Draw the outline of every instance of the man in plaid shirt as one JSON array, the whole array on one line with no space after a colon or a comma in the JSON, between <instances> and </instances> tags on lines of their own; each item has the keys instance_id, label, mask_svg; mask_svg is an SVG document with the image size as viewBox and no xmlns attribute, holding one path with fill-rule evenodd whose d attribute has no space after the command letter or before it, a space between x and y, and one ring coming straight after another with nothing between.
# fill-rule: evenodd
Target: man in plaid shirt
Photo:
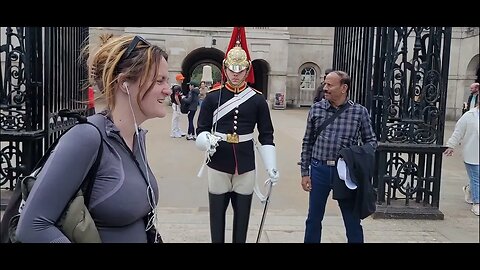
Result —
<instances>
[{"instance_id":1,"label":"man in plaid shirt","mask_svg":"<svg viewBox=\"0 0 480 270\"><path fill-rule=\"evenodd\" d=\"M309 208L304 239L304 243L319 243L321 240L322 222L328 197L333 185L334 179L337 175L336 163L340 150L358 144L360 137L363 144L371 144L375 149L377 145L376 137L373 131L369 114L366 108L360 104L354 103L347 97L351 81L350 76L342 71L332 71L326 76L324 88L324 99L311 106L308 116L306 129L302 144L301 163L302 188L309 193ZM348 242L364 242L363 231L360 218L353 213L355 197L351 197L338 200L346 230ZM338 110L347 103L351 105L343 112L319 134L315 134L322 123L329 118Z\"/></svg>"}]
</instances>

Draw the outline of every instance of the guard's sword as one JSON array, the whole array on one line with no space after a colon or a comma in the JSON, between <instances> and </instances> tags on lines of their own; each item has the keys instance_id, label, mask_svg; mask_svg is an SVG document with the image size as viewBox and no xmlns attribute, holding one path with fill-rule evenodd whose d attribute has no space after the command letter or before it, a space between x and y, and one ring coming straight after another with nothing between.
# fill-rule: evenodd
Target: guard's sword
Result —
<instances>
[{"instance_id":1,"label":"guard's sword","mask_svg":"<svg viewBox=\"0 0 480 270\"><path fill-rule=\"evenodd\" d=\"M264 203L264 207L262 216L260 224L259 231L257 236L256 243L259 243L260 241L261 235L262 233L265 220L267 211L268 210L269 200L271 194L273 183L270 181L269 180L267 190L266 199L263 201L262 202Z\"/></svg>"}]
</instances>

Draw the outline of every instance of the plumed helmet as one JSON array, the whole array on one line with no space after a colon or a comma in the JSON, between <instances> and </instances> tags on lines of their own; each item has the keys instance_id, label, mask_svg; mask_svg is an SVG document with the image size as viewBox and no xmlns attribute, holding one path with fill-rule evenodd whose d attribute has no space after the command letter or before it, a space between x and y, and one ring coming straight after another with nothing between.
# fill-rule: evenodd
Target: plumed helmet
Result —
<instances>
[{"instance_id":1,"label":"plumed helmet","mask_svg":"<svg viewBox=\"0 0 480 270\"><path fill-rule=\"evenodd\" d=\"M226 58L224 60L224 65L229 69L234 72L238 72L237 73L242 71L250 66L250 62L248 59L246 52L242 48L239 41L237 41L235 45L232 49L228 51Z\"/></svg>"},{"instance_id":2,"label":"plumed helmet","mask_svg":"<svg viewBox=\"0 0 480 270\"><path fill-rule=\"evenodd\" d=\"M245 27L234 27L229 44L226 51L225 58L223 61L222 73L222 77L223 81L227 81L225 70L228 69L234 72L240 72L247 69L247 76L245 81L254 84L254 74L250 56L248 49L245 30Z\"/></svg>"}]
</instances>

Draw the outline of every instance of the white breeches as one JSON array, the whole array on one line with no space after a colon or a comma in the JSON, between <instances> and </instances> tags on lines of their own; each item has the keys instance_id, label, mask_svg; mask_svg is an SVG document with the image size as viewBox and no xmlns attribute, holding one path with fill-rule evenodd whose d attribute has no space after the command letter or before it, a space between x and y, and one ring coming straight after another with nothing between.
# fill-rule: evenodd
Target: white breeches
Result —
<instances>
[{"instance_id":1,"label":"white breeches","mask_svg":"<svg viewBox=\"0 0 480 270\"><path fill-rule=\"evenodd\" d=\"M210 193L215 194L221 194L229 192L235 192L244 195L248 195L252 194L255 182L255 170L250 171L239 175L230 174L215 170L207 166L208 176L208 189Z\"/></svg>"}]
</instances>

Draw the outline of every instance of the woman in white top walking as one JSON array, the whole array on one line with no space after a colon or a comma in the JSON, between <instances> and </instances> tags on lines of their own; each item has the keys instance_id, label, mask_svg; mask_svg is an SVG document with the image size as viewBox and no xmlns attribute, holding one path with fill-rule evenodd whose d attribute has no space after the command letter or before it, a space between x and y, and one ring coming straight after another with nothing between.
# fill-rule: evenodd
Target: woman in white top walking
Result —
<instances>
[{"instance_id":1,"label":"woman in white top walking","mask_svg":"<svg viewBox=\"0 0 480 270\"><path fill-rule=\"evenodd\" d=\"M468 198L468 188L467 186L463 188L467 196L465 198L467 202L473 204L471 210L475 215L479 216L479 99L477 99L475 108L473 108L466 112L457 122L453 133L446 144L447 148L444 153L448 156L452 155L455 147L463 140L463 151L464 161L468 175L470 179L470 188L471 198Z\"/></svg>"}]
</instances>

